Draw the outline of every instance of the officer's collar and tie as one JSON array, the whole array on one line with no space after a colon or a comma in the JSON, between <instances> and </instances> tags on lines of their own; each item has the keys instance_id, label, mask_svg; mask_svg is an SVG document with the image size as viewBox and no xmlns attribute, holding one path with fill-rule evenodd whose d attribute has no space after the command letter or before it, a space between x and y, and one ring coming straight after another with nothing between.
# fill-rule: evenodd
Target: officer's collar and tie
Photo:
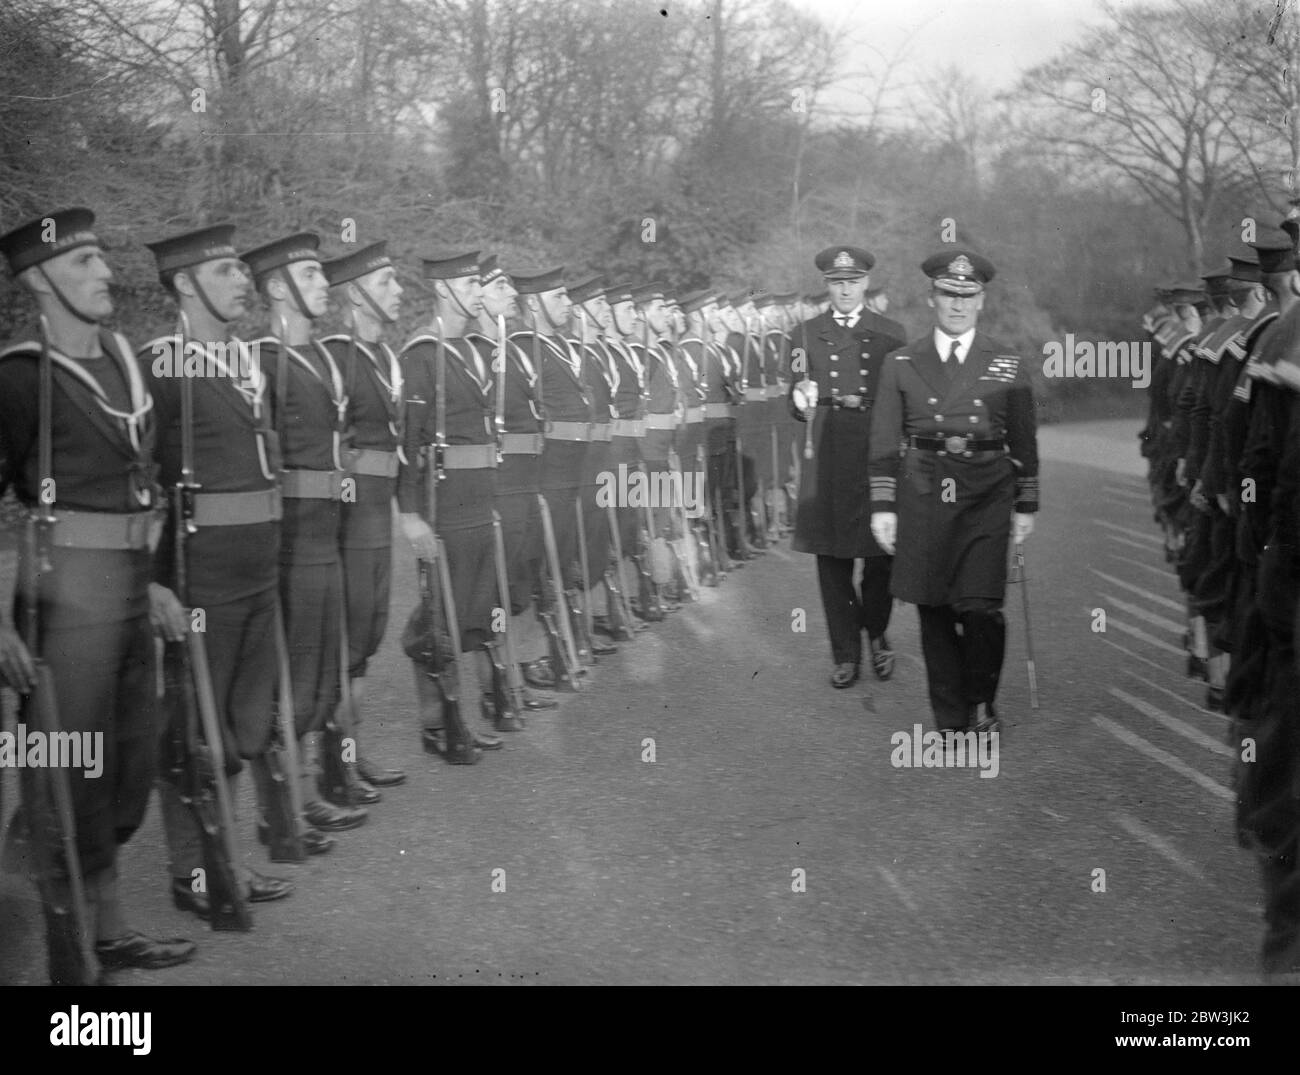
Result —
<instances>
[{"instance_id":1,"label":"officer's collar and tie","mask_svg":"<svg viewBox=\"0 0 1300 1075\"><path fill-rule=\"evenodd\" d=\"M850 329L854 328L861 318L864 311L864 305L860 303L851 311L847 313L842 313L838 311L833 311L833 317L837 324L842 327Z\"/></svg>"},{"instance_id":2,"label":"officer's collar and tie","mask_svg":"<svg viewBox=\"0 0 1300 1075\"><path fill-rule=\"evenodd\" d=\"M973 327L955 338L937 327L934 330L934 342L935 348L948 372L955 372L956 368L962 366L971 346L977 329ZM955 358L955 366L949 363Z\"/></svg>"}]
</instances>

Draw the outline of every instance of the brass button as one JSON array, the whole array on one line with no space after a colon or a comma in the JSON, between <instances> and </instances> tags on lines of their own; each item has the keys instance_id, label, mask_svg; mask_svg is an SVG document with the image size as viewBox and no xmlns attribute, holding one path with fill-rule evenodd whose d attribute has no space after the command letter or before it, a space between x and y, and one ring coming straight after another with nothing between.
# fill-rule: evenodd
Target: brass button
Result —
<instances>
[{"instance_id":1,"label":"brass button","mask_svg":"<svg viewBox=\"0 0 1300 1075\"><path fill-rule=\"evenodd\" d=\"M837 371L836 370L833 370L829 371L829 376L833 378L838 376L837 375Z\"/></svg>"},{"instance_id":2,"label":"brass button","mask_svg":"<svg viewBox=\"0 0 1300 1075\"><path fill-rule=\"evenodd\" d=\"M937 413L934 417L935 421L940 423L944 421L944 417Z\"/></svg>"},{"instance_id":3,"label":"brass button","mask_svg":"<svg viewBox=\"0 0 1300 1075\"><path fill-rule=\"evenodd\" d=\"M927 400L929 405L936 405L938 401L937 398L932 397Z\"/></svg>"}]
</instances>

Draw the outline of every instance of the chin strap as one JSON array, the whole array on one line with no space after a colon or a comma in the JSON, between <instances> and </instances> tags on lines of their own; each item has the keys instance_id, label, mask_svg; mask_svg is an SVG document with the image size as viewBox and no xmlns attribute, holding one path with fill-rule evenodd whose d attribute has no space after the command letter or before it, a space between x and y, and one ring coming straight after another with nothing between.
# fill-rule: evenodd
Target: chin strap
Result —
<instances>
[{"instance_id":1,"label":"chin strap","mask_svg":"<svg viewBox=\"0 0 1300 1075\"><path fill-rule=\"evenodd\" d=\"M187 273L198 297L210 315L219 322L223 324L229 324L234 318L223 316L216 308L195 276Z\"/></svg>"},{"instance_id":2,"label":"chin strap","mask_svg":"<svg viewBox=\"0 0 1300 1075\"><path fill-rule=\"evenodd\" d=\"M395 324L397 319L386 314L372 296L359 282L353 281L353 285L360 294L376 318L383 324ZM355 317L354 319L354 330L355 328Z\"/></svg>"},{"instance_id":3,"label":"chin strap","mask_svg":"<svg viewBox=\"0 0 1300 1075\"><path fill-rule=\"evenodd\" d=\"M100 324L100 319L86 314L75 306L46 272L43 266L37 265L37 270L46 282L57 299L66 310L79 320L88 325L96 325Z\"/></svg>"},{"instance_id":4,"label":"chin strap","mask_svg":"<svg viewBox=\"0 0 1300 1075\"><path fill-rule=\"evenodd\" d=\"M301 293L289 270L289 266L285 266L279 270L281 279L285 282L293 299L301 314L310 321L315 321L314 317L307 308Z\"/></svg>"},{"instance_id":5,"label":"chin strap","mask_svg":"<svg viewBox=\"0 0 1300 1075\"><path fill-rule=\"evenodd\" d=\"M456 305L465 316L467 323L476 323L477 317L468 310L460 299L450 281L442 281L444 284L448 293Z\"/></svg>"}]
</instances>

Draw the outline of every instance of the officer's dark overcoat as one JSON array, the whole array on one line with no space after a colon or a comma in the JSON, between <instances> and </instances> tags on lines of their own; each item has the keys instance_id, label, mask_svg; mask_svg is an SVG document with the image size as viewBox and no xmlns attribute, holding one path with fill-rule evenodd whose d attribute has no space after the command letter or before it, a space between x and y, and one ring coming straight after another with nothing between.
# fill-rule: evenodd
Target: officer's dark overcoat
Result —
<instances>
[{"instance_id":1,"label":"officer's dark overcoat","mask_svg":"<svg viewBox=\"0 0 1300 1075\"><path fill-rule=\"evenodd\" d=\"M790 333L790 347L786 368L790 373L791 388L806 377L817 382L819 403L812 422L813 459L803 458L793 545L796 551L848 559L885 555L871 536L866 465L873 404L885 355L904 343L893 323L864 310L853 328L844 328L827 312L796 326ZM865 410L830 406L832 400L854 396L866 402ZM807 430L802 425L796 429L796 450L802 455Z\"/></svg>"},{"instance_id":2,"label":"officer's dark overcoat","mask_svg":"<svg viewBox=\"0 0 1300 1075\"><path fill-rule=\"evenodd\" d=\"M890 588L896 598L914 604L950 605L964 598L1004 598L1011 513L1037 511L1038 462L1033 394L1024 361L977 331L965 361L950 381L930 333L893 353L884 362L874 408L869 464L872 511L897 511L898 528ZM1003 449L941 452L910 447L900 451L900 443L913 436L948 438L963 435L983 441L1003 440Z\"/></svg>"}]
</instances>

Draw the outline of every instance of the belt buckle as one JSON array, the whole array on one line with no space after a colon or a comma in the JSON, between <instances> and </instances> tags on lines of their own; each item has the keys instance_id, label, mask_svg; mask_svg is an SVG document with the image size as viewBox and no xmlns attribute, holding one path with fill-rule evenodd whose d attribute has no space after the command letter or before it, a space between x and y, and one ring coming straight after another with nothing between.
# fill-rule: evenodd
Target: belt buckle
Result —
<instances>
[{"instance_id":1,"label":"belt buckle","mask_svg":"<svg viewBox=\"0 0 1300 1075\"><path fill-rule=\"evenodd\" d=\"M845 408L857 410L861 408L861 397L857 395L840 396L842 404Z\"/></svg>"},{"instance_id":2,"label":"belt buckle","mask_svg":"<svg viewBox=\"0 0 1300 1075\"><path fill-rule=\"evenodd\" d=\"M967 451L967 438L964 436L954 436L946 437L944 444L946 452L953 454L959 454Z\"/></svg>"}]
</instances>

